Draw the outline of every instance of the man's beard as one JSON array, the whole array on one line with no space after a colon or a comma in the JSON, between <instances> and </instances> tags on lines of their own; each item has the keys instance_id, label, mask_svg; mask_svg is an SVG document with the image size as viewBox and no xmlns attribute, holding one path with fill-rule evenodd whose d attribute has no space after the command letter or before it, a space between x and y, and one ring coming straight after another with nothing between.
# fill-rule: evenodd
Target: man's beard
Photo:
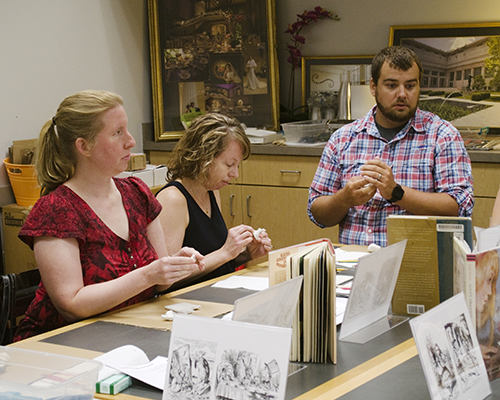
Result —
<instances>
[{"instance_id":1,"label":"man's beard","mask_svg":"<svg viewBox=\"0 0 500 400\"><path fill-rule=\"evenodd\" d=\"M409 108L403 112L399 112L396 110L384 107L382 104L380 104L376 96L377 111L380 111L384 116L386 118L392 121L404 123L408 121L415 115L416 109L418 106L418 101L414 108ZM406 101L405 103L407 106L408 104Z\"/></svg>"}]
</instances>

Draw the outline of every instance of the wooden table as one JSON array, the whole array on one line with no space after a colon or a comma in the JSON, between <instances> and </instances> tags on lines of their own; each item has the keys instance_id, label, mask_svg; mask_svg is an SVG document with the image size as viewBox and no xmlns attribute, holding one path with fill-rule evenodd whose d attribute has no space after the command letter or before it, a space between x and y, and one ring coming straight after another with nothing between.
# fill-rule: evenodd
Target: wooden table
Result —
<instances>
[{"instance_id":1,"label":"wooden table","mask_svg":"<svg viewBox=\"0 0 500 400\"><path fill-rule=\"evenodd\" d=\"M308 400L313 399L390 399L395 398L430 399L408 321L363 345L338 341L338 361L336 365L305 363L306 368L301 369L288 377L286 399ZM125 344L132 344L144 350L150 359L160 355L167 356L171 324L160 318L165 305L177 302L191 302L202 305L203 315L213 317L232 310L235 298L249 294L248 290L211 288L212 283L225 277L201 283L116 312L106 314L70 325L11 345L15 347L92 359L103 353ZM135 382L133 386L115 396L96 394L99 399L138 400L146 399L161 400L162 392L143 384ZM267 276L267 265L261 264L232 274L232 275Z\"/></svg>"}]
</instances>

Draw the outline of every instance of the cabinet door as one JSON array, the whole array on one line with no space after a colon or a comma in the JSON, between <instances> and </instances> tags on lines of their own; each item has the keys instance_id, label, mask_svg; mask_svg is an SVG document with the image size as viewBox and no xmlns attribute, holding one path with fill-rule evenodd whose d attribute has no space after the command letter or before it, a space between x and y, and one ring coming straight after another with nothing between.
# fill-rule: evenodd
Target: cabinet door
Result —
<instances>
[{"instance_id":1,"label":"cabinet door","mask_svg":"<svg viewBox=\"0 0 500 400\"><path fill-rule=\"evenodd\" d=\"M297 156L280 156L258 155L251 155L249 159L242 163L242 176L241 183L251 185L259 185L280 186L309 188L319 163L320 157Z\"/></svg>"},{"instance_id":2,"label":"cabinet door","mask_svg":"<svg viewBox=\"0 0 500 400\"><path fill-rule=\"evenodd\" d=\"M219 192L221 200L221 212L227 227L230 228L242 224L243 220L242 215L243 210L242 203L241 186L231 184L221 189Z\"/></svg>"},{"instance_id":3,"label":"cabinet door","mask_svg":"<svg viewBox=\"0 0 500 400\"><path fill-rule=\"evenodd\" d=\"M307 214L308 189L302 188L291 188L260 186L253 186L241 185L241 197L243 201L243 223L251 226L255 229L260 228L266 229L275 249L286 247L319 238L328 237L335 244L338 240L338 227L322 229L311 222Z\"/></svg>"}]
</instances>

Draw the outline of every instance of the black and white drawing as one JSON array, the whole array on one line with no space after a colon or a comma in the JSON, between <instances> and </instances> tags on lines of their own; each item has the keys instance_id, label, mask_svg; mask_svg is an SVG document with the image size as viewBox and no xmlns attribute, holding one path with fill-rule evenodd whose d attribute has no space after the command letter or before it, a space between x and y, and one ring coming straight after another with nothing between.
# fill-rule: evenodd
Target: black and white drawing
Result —
<instances>
[{"instance_id":1,"label":"black and white drawing","mask_svg":"<svg viewBox=\"0 0 500 400\"><path fill-rule=\"evenodd\" d=\"M162 400L212 400L241 399L284 400L285 396L291 337L291 328L287 328L211 318L178 314L174 319L169 351L164 392Z\"/></svg>"},{"instance_id":2,"label":"black and white drawing","mask_svg":"<svg viewBox=\"0 0 500 400\"><path fill-rule=\"evenodd\" d=\"M468 312L463 293L461 292L456 295L414 319L409 321L417 347L431 397L434 400L448 400L485 399L491 392L488 377L475 331Z\"/></svg>"}]
</instances>

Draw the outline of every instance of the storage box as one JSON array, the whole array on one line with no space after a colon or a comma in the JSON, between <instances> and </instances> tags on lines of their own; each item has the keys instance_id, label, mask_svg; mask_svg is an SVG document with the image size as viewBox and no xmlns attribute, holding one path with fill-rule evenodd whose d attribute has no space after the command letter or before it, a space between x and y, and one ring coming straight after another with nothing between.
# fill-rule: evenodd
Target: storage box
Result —
<instances>
[{"instance_id":1,"label":"storage box","mask_svg":"<svg viewBox=\"0 0 500 400\"><path fill-rule=\"evenodd\" d=\"M128 163L127 170L127 171L131 171L142 170L146 168L147 161L146 160L146 155L143 153L133 153Z\"/></svg>"},{"instance_id":2,"label":"storage box","mask_svg":"<svg viewBox=\"0 0 500 400\"><path fill-rule=\"evenodd\" d=\"M0 399L17 400L34 400L65 399L92 400L99 370L104 366L98 361L15 348L0 346Z\"/></svg>"},{"instance_id":3,"label":"storage box","mask_svg":"<svg viewBox=\"0 0 500 400\"><path fill-rule=\"evenodd\" d=\"M30 211L30 208L17 205L17 204L2 205L3 235L3 244L5 260L4 269L4 274L13 273L17 273L37 268L33 251L23 242L18 238L18 234Z\"/></svg>"},{"instance_id":4,"label":"storage box","mask_svg":"<svg viewBox=\"0 0 500 400\"><path fill-rule=\"evenodd\" d=\"M144 169L136 171L125 171L116 176L118 178L125 178L130 176L134 176L139 178L142 180L150 187L154 186L154 176L153 169L149 168Z\"/></svg>"},{"instance_id":5,"label":"storage box","mask_svg":"<svg viewBox=\"0 0 500 400\"><path fill-rule=\"evenodd\" d=\"M155 167L153 171L154 179L154 186L163 186L167 183L166 181L166 177L167 169L165 165L159 165Z\"/></svg>"},{"instance_id":6,"label":"storage box","mask_svg":"<svg viewBox=\"0 0 500 400\"><path fill-rule=\"evenodd\" d=\"M292 143L307 142L307 138L312 138L316 136L326 132L326 121L310 120L305 120L307 121L302 121L285 123L281 124L284 132L285 138L287 143Z\"/></svg>"}]
</instances>

